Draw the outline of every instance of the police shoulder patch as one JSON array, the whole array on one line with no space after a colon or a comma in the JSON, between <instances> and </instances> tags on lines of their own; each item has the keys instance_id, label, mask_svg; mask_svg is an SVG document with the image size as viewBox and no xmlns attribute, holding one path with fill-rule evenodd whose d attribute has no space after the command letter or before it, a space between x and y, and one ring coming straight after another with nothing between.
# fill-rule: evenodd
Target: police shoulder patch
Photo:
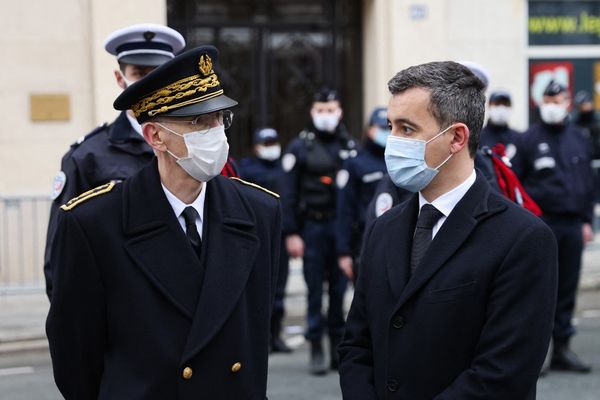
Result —
<instances>
[{"instance_id":1,"label":"police shoulder patch","mask_svg":"<svg viewBox=\"0 0 600 400\"><path fill-rule=\"evenodd\" d=\"M240 182L241 183L245 185L253 187L260 190L273 196L273 197L280 198L279 194L278 194L267 189L261 186L254 183L249 182L237 177L230 177L229 179Z\"/></svg>"},{"instance_id":2,"label":"police shoulder patch","mask_svg":"<svg viewBox=\"0 0 600 400\"><path fill-rule=\"evenodd\" d=\"M111 191L114 187L116 183L114 180L108 183L87 191L63 204L60 208L65 211L70 211L78 205L92 198Z\"/></svg>"},{"instance_id":3,"label":"police shoulder patch","mask_svg":"<svg viewBox=\"0 0 600 400\"><path fill-rule=\"evenodd\" d=\"M61 194L63 189L64 189L67 180L66 175L63 171L60 171L54 178L54 180L52 186L51 199L54 200Z\"/></svg>"},{"instance_id":4,"label":"police shoulder patch","mask_svg":"<svg viewBox=\"0 0 600 400\"><path fill-rule=\"evenodd\" d=\"M380 193L376 199L375 208L375 213L376 217L379 217L392 208L393 204L393 200L392 195L386 192L382 192L384 193Z\"/></svg>"}]
</instances>

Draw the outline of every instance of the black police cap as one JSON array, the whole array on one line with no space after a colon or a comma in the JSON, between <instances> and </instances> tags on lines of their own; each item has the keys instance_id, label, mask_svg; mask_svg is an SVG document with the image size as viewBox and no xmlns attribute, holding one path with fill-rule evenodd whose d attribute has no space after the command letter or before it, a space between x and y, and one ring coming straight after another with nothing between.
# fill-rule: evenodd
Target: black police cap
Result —
<instances>
[{"instance_id":1,"label":"black police cap","mask_svg":"<svg viewBox=\"0 0 600 400\"><path fill-rule=\"evenodd\" d=\"M545 89L543 93L544 96L555 96L559 94L567 91L566 87L557 82L553 80L551 80Z\"/></svg>"},{"instance_id":2,"label":"black police cap","mask_svg":"<svg viewBox=\"0 0 600 400\"><path fill-rule=\"evenodd\" d=\"M278 134L276 130L272 128L268 127L263 127L265 128L260 128L255 131L254 140L254 144L261 144L278 141Z\"/></svg>"},{"instance_id":3,"label":"black police cap","mask_svg":"<svg viewBox=\"0 0 600 400\"><path fill-rule=\"evenodd\" d=\"M131 109L139 123L143 123L154 117L164 116L175 117L195 116L225 109L237 105L236 101L224 95L219 78L215 70L218 58L218 50L212 46L201 46L182 53L154 70L143 78L126 88L114 102L114 109L123 110Z\"/></svg>"},{"instance_id":4,"label":"black police cap","mask_svg":"<svg viewBox=\"0 0 600 400\"><path fill-rule=\"evenodd\" d=\"M315 93L314 98L314 102L323 102L338 101L340 100L337 91L333 90L328 87L322 87L319 91Z\"/></svg>"},{"instance_id":5,"label":"black police cap","mask_svg":"<svg viewBox=\"0 0 600 400\"><path fill-rule=\"evenodd\" d=\"M587 103L592 101L592 97L591 96L587 91L581 90L574 96L574 101L576 105L580 105L584 103Z\"/></svg>"},{"instance_id":6,"label":"black police cap","mask_svg":"<svg viewBox=\"0 0 600 400\"><path fill-rule=\"evenodd\" d=\"M498 102L502 101L506 102L511 103L511 97L510 93L504 90L495 90L490 94L489 98L489 102Z\"/></svg>"}]
</instances>

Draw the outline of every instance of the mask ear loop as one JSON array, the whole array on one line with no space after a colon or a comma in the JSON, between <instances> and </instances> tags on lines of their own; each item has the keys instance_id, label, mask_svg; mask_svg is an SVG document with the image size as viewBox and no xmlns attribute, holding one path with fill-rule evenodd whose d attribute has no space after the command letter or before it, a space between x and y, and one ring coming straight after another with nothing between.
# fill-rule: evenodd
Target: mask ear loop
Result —
<instances>
[{"instance_id":1,"label":"mask ear loop","mask_svg":"<svg viewBox=\"0 0 600 400\"><path fill-rule=\"evenodd\" d=\"M454 127L454 124L451 125L442 131L426 142L426 144L427 144L446 132L453 127ZM453 156L452 152L443 162L433 169L440 171L438 170Z\"/></svg>"},{"instance_id":2,"label":"mask ear loop","mask_svg":"<svg viewBox=\"0 0 600 400\"><path fill-rule=\"evenodd\" d=\"M155 123L158 125L169 132L174 134L178 136L183 138L185 136L170 129L158 122ZM170 150L166 149L166 152L170 155L177 161L178 161L186 157L178 157L171 152Z\"/></svg>"}]
</instances>

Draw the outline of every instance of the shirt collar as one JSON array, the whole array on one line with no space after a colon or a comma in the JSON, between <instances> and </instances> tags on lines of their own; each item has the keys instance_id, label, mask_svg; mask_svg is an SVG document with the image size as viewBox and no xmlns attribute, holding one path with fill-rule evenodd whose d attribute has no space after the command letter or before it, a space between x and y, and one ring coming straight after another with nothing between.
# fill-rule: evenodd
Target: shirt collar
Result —
<instances>
[{"instance_id":1,"label":"shirt collar","mask_svg":"<svg viewBox=\"0 0 600 400\"><path fill-rule=\"evenodd\" d=\"M132 127L139 135L143 137L142 128L138 121L127 112L125 112L126 116L130 123Z\"/></svg>"},{"instance_id":2,"label":"shirt collar","mask_svg":"<svg viewBox=\"0 0 600 400\"><path fill-rule=\"evenodd\" d=\"M456 187L440 196L430 203L424 198L419 191L419 210L425 204L432 204L437 209L447 218L456 205L464 196L476 180L476 174L474 169L470 176L464 181Z\"/></svg>"},{"instance_id":3,"label":"shirt collar","mask_svg":"<svg viewBox=\"0 0 600 400\"><path fill-rule=\"evenodd\" d=\"M205 199L206 196L207 184L203 183L201 192L195 200L190 204L186 204L180 200L165 187L161 181L161 185L164 192L168 201L172 208L177 218L181 217L181 214L186 207L191 206L196 209L199 215L200 221L203 221L203 215Z\"/></svg>"}]
</instances>

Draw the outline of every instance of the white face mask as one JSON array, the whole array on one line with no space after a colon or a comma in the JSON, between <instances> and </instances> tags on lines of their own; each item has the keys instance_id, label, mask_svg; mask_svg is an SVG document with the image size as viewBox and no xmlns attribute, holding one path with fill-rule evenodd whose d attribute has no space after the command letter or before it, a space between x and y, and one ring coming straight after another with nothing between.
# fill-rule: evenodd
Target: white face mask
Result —
<instances>
[{"instance_id":1,"label":"white face mask","mask_svg":"<svg viewBox=\"0 0 600 400\"><path fill-rule=\"evenodd\" d=\"M198 131L181 134L174 131L166 127L159 123L156 124L176 135L184 138L185 143L188 153L188 157L177 157L167 149L167 151L187 173L195 179L201 182L206 182L220 174L227 161L229 147L223 124L204 131Z\"/></svg>"},{"instance_id":2,"label":"white face mask","mask_svg":"<svg viewBox=\"0 0 600 400\"><path fill-rule=\"evenodd\" d=\"M543 121L548 124L559 124L563 122L566 117L568 113L567 106L561 104L549 103L545 103L540 106L540 115Z\"/></svg>"},{"instance_id":3,"label":"white face mask","mask_svg":"<svg viewBox=\"0 0 600 400\"><path fill-rule=\"evenodd\" d=\"M507 125L510 117L511 112L511 108L506 106L500 105L495 106L491 106L489 109L489 118L492 124L499 125Z\"/></svg>"},{"instance_id":4,"label":"white face mask","mask_svg":"<svg viewBox=\"0 0 600 400\"><path fill-rule=\"evenodd\" d=\"M337 127L339 123L340 119L340 114L336 112L337 113L314 113L312 116L312 120L315 128L321 131L333 133Z\"/></svg>"},{"instance_id":5,"label":"white face mask","mask_svg":"<svg viewBox=\"0 0 600 400\"><path fill-rule=\"evenodd\" d=\"M265 160L270 161L274 161L280 158L281 152L281 147L278 143L274 145L266 146L261 145L257 145L256 149L258 157Z\"/></svg>"}]
</instances>

